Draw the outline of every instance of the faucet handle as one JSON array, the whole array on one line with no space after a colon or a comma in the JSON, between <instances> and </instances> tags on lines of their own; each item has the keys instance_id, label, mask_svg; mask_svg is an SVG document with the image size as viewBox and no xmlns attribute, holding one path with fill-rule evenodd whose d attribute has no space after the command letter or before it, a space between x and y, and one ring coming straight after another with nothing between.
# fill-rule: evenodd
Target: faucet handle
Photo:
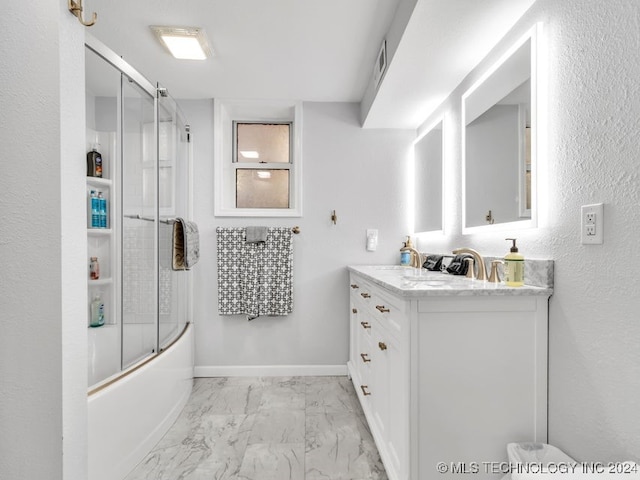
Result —
<instances>
[{"instance_id":1,"label":"faucet handle","mask_svg":"<svg viewBox=\"0 0 640 480\"><path fill-rule=\"evenodd\" d=\"M475 262L473 258L465 258L464 260L467 264L466 278L475 279L476 279L475 270Z\"/></svg>"},{"instance_id":2,"label":"faucet handle","mask_svg":"<svg viewBox=\"0 0 640 480\"><path fill-rule=\"evenodd\" d=\"M499 264L503 264L505 263L501 260L493 260L491 263L491 268L490 275L488 281L492 283L498 283L501 281L499 276L498 267Z\"/></svg>"}]
</instances>

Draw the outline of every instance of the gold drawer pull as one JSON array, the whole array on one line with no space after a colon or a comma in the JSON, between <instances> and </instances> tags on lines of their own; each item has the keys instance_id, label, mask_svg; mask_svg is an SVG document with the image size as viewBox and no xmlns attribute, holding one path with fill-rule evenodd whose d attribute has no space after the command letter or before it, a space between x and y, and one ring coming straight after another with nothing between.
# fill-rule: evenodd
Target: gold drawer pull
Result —
<instances>
[{"instance_id":1,"label":"gold drawer pull","mask_svg":"<svg viewBox=\"0 0 640 480\"><path fill-rule=\"evenodd\" d=\"M380 349L381 350L383 351L387 349L387 345L383 342L379 342L378 345Z\"/></svg>"},{"instance_id":2,"label":"gold drawer pull","mask_svg":"<svg viewBox=\"0 0 640 480\"><path fill-rule=\"evenodd\" d=\"M360 387L364 396L368 396L372 394L371 393L367 391L368 387L367 385L361 385Z\"/></svg>"},{"instance_id":3,"label":"gold drawer pull","mask_svg":"<svg viewBox=\"0 0 640 480\"><path fill-rule=\"evenodd\" d=\"M360 287L356 284L352 284L350 285L352 289L357 289Z\"/></svg>"},{"instance_id":4,"label":"gold drawer pull","mask_svg":"<svg viewBox=\"0 0 640 480\"><path fill-rule=\"evenodd\" d=\"M353 314L357 314L357 309L355 308L353 308L352 311Z\"/></svg>"},{"instance_id":5,"label":"gold drawer pull","mask_svg":"<svg viewBox=\"0 0 640 480\"><path fill-rule=\"evenodd\" d=\"M391 311L383 305L376 305L376 307L375 308L382 313L389 312Z\"/></svg>"},{"instance_id":6,"label":"gold drawer pull","mask_svg":"<svg viewBox=\"0 0 640 480\"><path fill-rule=\"evenodd\" d=\"M371 359L367 358L368 356L369 355L365 353L361 353L360 355L364 363L371 362Z\"/></svg>"},{"instance_id":7,"label":"gold drawer pull","mask_svg":"<svg viewBox=\"0 0 640 480\"><path fill-rule=\"evenodd\" d=\"M364 321L360 322L363 328L366 329L370 329L371 327L371 325L367 322Z\"/></svg>"},{"instance_id":8,"label":"gold drawer pull","mask_svg":"<svg viewBox=\"0 0 640 480\"><path fill-rule=\"evenodd\" d=\"M361 296L364 298L371 298L370 294L368 293L361 293Z\"/></svg>"}]
</instances>

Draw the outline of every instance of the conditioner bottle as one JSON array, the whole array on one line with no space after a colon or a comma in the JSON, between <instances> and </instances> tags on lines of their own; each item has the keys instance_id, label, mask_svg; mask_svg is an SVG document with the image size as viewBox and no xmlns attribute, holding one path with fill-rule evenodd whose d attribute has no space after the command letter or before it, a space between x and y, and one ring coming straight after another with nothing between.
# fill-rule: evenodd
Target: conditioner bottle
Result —
<instances>
[{"instance_id":1,"label":"conditioner bottle","mask_svg":"<svg viewBox=\"0 0 640 480\"><path fill-rule=\"evenodd\" d=\"M91 318L90 321L90 326L96 328L104 325L105 321L104 303L101 299L99 294L96 294L91 304L90 309Z\"/></svg>"},{"instance_id":2,"label":"conditioner bottle","mask_svg":"<svg viewBox=\"0 0 640 480\"><path fill-rule=\"evenodd\" d=\"M504 258L504 280L506 286L519 287L524 285L524 259L523 255L519 254L515 238L507 238L508 241L512 241L512 246L509 253Z\"/></svg>"}]
</instances>

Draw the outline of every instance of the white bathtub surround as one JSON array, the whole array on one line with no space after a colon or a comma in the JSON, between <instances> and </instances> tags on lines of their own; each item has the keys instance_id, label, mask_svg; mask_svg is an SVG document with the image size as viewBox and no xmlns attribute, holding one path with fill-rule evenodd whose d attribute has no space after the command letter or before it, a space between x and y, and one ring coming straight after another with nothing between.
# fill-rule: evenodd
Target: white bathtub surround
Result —
<instances>
[{"instance_id":1,"label":"white bathtub surround","mask_svg":"<svg viewBox=\"0 0 640 480\"><path fill-rule=\"evenodd\" d=\"M351 384L346 377L284 377L254 378L212 378L196 380L191 398L174 425L143 461L127 476L125 480L141 480L185 478L279 480L317 480L332 478L383 480L387 478Z\"/></svg>"},{"instance_id":2,"label":"white bathtub surround","mask_svg":"<svg viewBox=\"0 0 640 480\"><path fill-rule=\"evenodd\" d=\"M89 480L121 480L151 449L162 437L178 416L189 398L193 382L193 327L188 326L186 331L176 343L142 367L89 397L88 408Z\"/></svg>"}]
</instances>

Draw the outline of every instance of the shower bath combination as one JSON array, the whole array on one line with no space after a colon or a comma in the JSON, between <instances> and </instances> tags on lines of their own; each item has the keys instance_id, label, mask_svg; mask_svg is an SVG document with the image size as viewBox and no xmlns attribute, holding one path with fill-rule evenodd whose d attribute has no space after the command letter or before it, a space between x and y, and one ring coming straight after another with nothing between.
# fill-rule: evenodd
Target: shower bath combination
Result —
<instances>
[{"instance_id":1,"label":"shower bath combination","mask_svg":"<svg viewBox=\"0 0 640 480\"><path fill-rule=\"evenodd\" d=\"M91 304L87 311L88 341L89 480L123 478L147 452L175 419L190 394L192 385L192 332L190 326L191 272L172 269L173 245L173 223L170 219L191 217L191 200L188 186L191 175L191 135L183 114L166 90L154 85L112 51L88 34L86 38L86 133L87 153L100 144L101 176L87 176L87 199L95 191L101 191L106 200L105 224L100 228L91 228L91 204L88 205L87 266L92 256L100 259L100 278L87 276L89 301L97 297L102 304L101 323L91 321Z\"/></svg>"}]
</instances>

